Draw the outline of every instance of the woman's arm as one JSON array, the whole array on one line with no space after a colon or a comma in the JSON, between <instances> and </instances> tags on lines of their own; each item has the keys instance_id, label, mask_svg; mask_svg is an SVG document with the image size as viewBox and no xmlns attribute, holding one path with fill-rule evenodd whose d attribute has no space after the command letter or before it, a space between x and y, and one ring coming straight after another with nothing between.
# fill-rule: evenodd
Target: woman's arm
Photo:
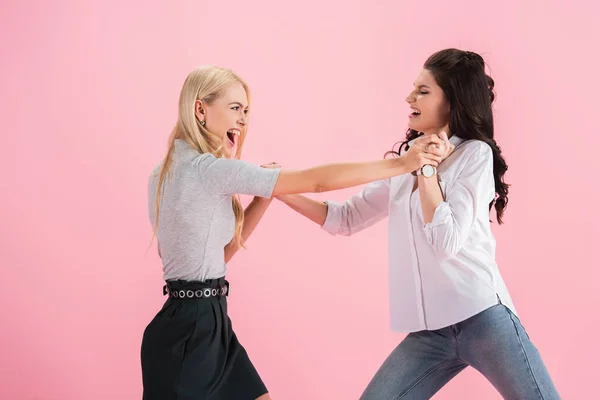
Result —
<instances>
[{"instance_id":1,"label":"woman's arm","mask_svg":"<svg viewBox=\"0 0 600 400\"><path fill-rule=\"evenodd\" d=\"M465 156L469 157L456 180L448 190L444 199L436 176L429 178L419 177L419 191L425 225L424 227L428 240L438 257L443 260L451 258L459 252L467 241L472 227L479 215L485 214L489 219L489 204L494 199L495 191L493 169L493 157L491 148L483 142L471 143L472 149L465 149Z\"/></svg>"},{"instance_id":2,"label":"woman's arm","mask_svg":"<svg viewBox=\"0 0 600 400\"><path fill-rule=\"evenodd\" d=\"M272 198L268 199L259 196L255 196L249 205L244 209L244 222L242 228L242 243L246 242L264 215L272 201ZM224 249L224 256L226 264L236 253L239 249L232 241ZM282 167L278 164L273 162L272 163L261 165L261 168L274 169L279 169Z\"/></svg>"},{"instance_id":3,"label":"woman's arm","mask_svg":"<svg viewBox=\"0 0 600 400\"><path fill-rule=\"evenodd\" d=\"M297 195L282 195L277 198L295 211L321 226L322 226L326 219L328 206L325 202L315 200L303 195L295 194Z\"/></svg>"},{"instance_id":4,"label":"woman's arm","mask_svg":"<svg viewBox=\"0 0 600 400\"><path fill-rule=\"evenodd\" d=\"M264 215L272 200L259 197L254 197L254 198L244 211L244 223L242 229L242 243L244 243L250 236ZM238 247L231 241L224 249L224 256L226 264L238 250Z\"/></svg>"},{"instance_id":5,"label":"woman's arm","mask_svg":"<svg viewBox=\"0 0 600 400\"><path fill-rule=\"evenodd\" d=\"M418 182L419 192L424 222L425 224L429 224L433 219L435 211L439 205L444 200L438 180L437 174L429 178L419 175L417 180ZM439 136L444 143L440 150L444 152L443 159L447 158L453 151L454 147L448 140L446 132L442 131Z\"/></svg>"},{"instance_id":6,"label":"woman's arm","mask_svg":"<svg viewBox=\"0 0 600 400\"><path fill-rule=\"evenodd\" d=\"M320 202L301 195L282 195L277 197L291 208L319 225L325 230L331 234L351 235L376 223L388 215L389 207L389 179L382 179L369 184L358 194L350 198L342 204L332 201ZM428 143L435 142L438 136L421 138L414 142L409 153L402 156L408 159L422 151L424 146ZM433 148L431 151L443 152L445 150Z\"/></svg>"},{"instance_id":7,"label":"woman's arm","mask_svg":"<svg viewBox=\"0 0 600 400\"><path fill-rule=\"evenodd\" d=\"M342 204L332 201L320 202L301 195L290 195L279 197L288 206L318 224L326 231L333 235L337 234L349 236L373 225L387 216L389 209L389 179L369 183L360 193L351 197Z\"/></svg>"},{"instance_id":8,"label":"woman's arm","mask_svg":"<svg viewBox=\"0 0 600 400\"><path fill-rule=\"evenodd\" d=\"M435 175L429 178L421 176L418 177L418 181L419 193L424 221L425 225L431 223L433 219L435 211L444 200L438 180L438 176Z\"/></svg>"},{"instance_id":9,"label":"woman's arm","mask_svg":"<svg viewBox=\"0 0 600 400\"><path fill-rule=\"evenodd\" d=\"M431 146L428 153L426 148L428 144L435 144L439 145L443 143L436 134L417 139L406 153L400 157L369 162L353 163L340 163L323 165L303 170L295 171L281 170L271 196L277 197L288 194L323 192L343 189L385 179L414 171L426 164L437 165L441 162L443 153L436 146Z\"/></svg>"},{"instance_id":10,"label":"woman's arm","mask_svg":"<svg viewBox=\"0 0 600 400\"><path fill-rule=\"evenodd\" d=\"M416 170L426 164L438 165L442 161L441 152L433 145L428 153L426 147L428 143L442 144L442 141L435 135L417 139L406 153L397 158L366 162L326 164L302 170L266 169L244 161L218 158L210 154L204 154L199 156L194 160L199 174L205 184L206 190L217 195L226 195L241 194L257 196L268 198L289 194L323 192L347 188L389 178Z\"/></svg>"}]
</instances>

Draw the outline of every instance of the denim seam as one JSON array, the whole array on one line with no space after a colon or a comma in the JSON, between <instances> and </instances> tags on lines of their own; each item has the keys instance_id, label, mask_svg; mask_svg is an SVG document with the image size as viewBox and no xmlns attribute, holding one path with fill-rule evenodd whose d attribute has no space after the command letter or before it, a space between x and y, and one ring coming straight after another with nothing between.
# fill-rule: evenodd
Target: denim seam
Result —
<instances>
[{"instance_id":1,"label":"denim seam","mask_svg":"<svg viewBox=\"0 0 600 400\"><path fill-rule=\"evenodd\" d=\"M456 333L453 335L454 337L456 348L456 357L457 359L466 363L460 356L459 349L459 342L458 333Z\"/></svg>"},{"instance_id":2,"label":"denim seam","mask_svg":"<svg viewBox=\"0 0 600 400\"><path fill-rule=\"evenodd\" d=\"M442 362L441 362L428 370L422 375L414 381L414 383L407 388L396 397L395 396L394 400L400 400L408 394L409 394L412 389L427 377L442 367L448 364L452 364L455 360L447 360Z\"/></svg>"},{"instance_id":3,"label":"denim seam","mask_svg":"<svg viewBox=\"0 0 600 400\"><path fill-rule=\"evenodd\" d=\"M524 358L530 374L535 385L540 398L540 399L544 400L544 398L542 394L538 383L532 370L531 365L526 352L520 335L513 316L507 308L506 312L507 311L515 329Z\"/></svg>"}]
</instances>

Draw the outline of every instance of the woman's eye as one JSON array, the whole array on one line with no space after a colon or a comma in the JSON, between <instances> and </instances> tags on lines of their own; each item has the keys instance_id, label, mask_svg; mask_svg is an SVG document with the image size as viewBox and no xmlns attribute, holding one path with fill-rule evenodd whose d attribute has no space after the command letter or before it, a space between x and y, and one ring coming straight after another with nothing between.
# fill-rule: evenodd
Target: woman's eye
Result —
<instances>
[{"instance_id":1,"label":"woman's eye","mask_svg":"<svg viewBox=\"0 0 600 400\"><path fill-rule=\"evenodd\" d=\"M428 92L424 92L422 91L418 93L420 93L420 94L424 95L428 94Z\"/></svg>"},{"instance_id":2,"label":"woman's eye","mask_svg":"<svg viewBox=\"0 0 600 400\"><path fill-rule=\"evenodd\" d=\"M239 106L236 106L232 107L232 110L236 110L235 111L239 110L240 107Z\"/></svg>"}]
</instances>

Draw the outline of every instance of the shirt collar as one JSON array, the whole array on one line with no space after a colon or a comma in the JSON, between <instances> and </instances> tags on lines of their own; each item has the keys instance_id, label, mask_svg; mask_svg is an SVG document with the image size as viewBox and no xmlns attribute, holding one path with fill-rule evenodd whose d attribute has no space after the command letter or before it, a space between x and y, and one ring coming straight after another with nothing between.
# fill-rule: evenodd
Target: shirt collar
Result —
<instances>
[{"instance_id":1,"label":"shirt collar","mask_svg":"<svg viewBox=\"0 0 600 400\"><path fill-rule=\"evenodd\" d=\"M465 140L455 135L454 135L449 138L449 142L456 147L462 143ZM416 139L414 139L410 141L408 143L409 147Z\"/></svg>"}]
</instances>

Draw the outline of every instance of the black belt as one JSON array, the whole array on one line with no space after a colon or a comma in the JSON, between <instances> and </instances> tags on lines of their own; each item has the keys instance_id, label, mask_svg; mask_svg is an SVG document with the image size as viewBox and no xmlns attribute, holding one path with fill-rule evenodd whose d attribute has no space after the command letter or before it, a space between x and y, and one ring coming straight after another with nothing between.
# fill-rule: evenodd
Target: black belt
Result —
<instances>
[{"instance_id":1,"label":"black belt","mask_svg":"<svg viewBox=\"0 0 600 400\"><path fill-rule=\"evenodd\" d=\"M167 285L163 285L163 295L167 295L171 298L176 299L193 299L210 298L228 296L229 292L229 282L224 280L224 284L220 285L217 287L209 287L199 282L195 284L193 282L186 285L172 285L167 282Z\"/></svg>"}]
</instances>

